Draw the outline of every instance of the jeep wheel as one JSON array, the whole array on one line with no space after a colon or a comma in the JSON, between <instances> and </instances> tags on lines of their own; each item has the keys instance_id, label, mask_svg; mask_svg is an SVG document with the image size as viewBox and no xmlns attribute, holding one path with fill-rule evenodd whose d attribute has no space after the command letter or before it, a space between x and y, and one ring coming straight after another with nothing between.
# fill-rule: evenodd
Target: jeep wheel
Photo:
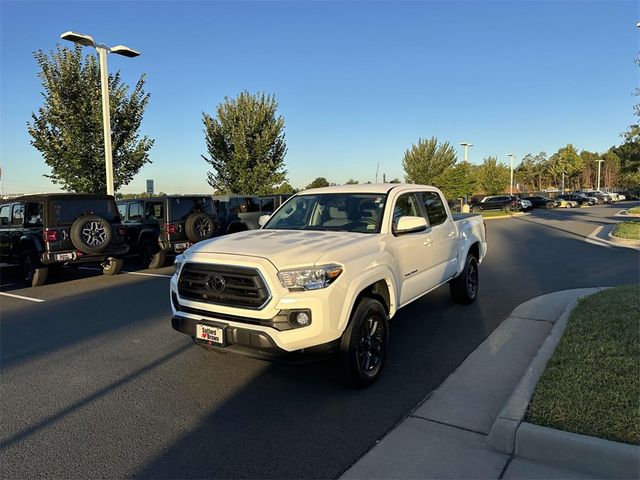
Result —
<instances>
[{"instance_id":1,"label":"jeep wheel","mask_svg":"<svg viewBox=\"0 0 640 480\"><path fill-rule=\"evenodd\" d=\"M166 252L160 248L157 242L153 242L150 238L142 242L142 244L140 248L142 263L145 268L154 269L162 268L165 264L166 260Z\"/></svg>"},{"instance_id":2,"label":"jeep wheel","mask_svg":"<svg viewBox=\"0 0 640 480\"><path fill-rule=\"evenodd\" d=\"M120 258L114 258L110 257L102 266L104 276L105 275L115 275L119 274L122 269L124 261Z\"/></svg>"},{"instance_id":3,"label":"jeep wheel","mask_svg":"<svg viewBox=\"0 0 640 480\"><path fill-rule=\"evenodd\" d=\"M463 271L456 278L452 279L449 283L451 297L455 303L466 305L473 303L477 296L479 280L478 267L478 263L476 258L472 254L468 254Z\"/></svg>"},{"instance_id":4,"label":"jeep wheel","mask_svg":"<svg viewBox=\"0 0 640 480\"><path fill-rule=\"evenodd\" d=\"M28 286L33 287L44 285L46 283L48 275L48 268L40 264L35 251L30 249L25 251L21 254L22 278L23 282Z\"/></svg>"},{"instance_id":5,"label":"jeep wheel","mask_svg":"<svg viewBox=\"0 0 640 480\"><path fill-rule=\"evenodd\" d=\"M385 363L388 343L388 328L387 315L383 306L378 300L364 297L357 306L350 323L342 337L340 349L342 374L346 383L352 387L363 388L375 382L382 372Z\"/></svg>"},{"instance_id":6,"label":"jeep wheel","mask_svg":"<svg viewBox=\"0 0 640 480\"><path fill-rule=\"evenodd\" d=\"M86 254L94 254L104 252L110 244L112 237L112 229L110 223L101 216L93 214L89 214L76 219L73 223L70 230L70 237L73 244L77 249Z\"/></svg>"},{"instance_id":7,"label":"jeep wheel","mask_svg":"<svg viewBox=\"0 0 640 480\"><path fill-rule=\"evenodd\" d=\"M211 238L214 234L215 224L213 218L208 214L201 212L195 212L188 217L185 223L185 232L188 239L194 243Z\"/></svg>"}]
</instances>

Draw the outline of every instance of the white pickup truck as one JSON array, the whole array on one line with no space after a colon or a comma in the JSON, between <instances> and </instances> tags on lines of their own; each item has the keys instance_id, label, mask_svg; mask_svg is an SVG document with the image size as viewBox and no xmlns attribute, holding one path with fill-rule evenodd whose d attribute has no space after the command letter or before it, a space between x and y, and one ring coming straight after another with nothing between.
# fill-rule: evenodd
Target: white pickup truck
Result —
<instances>
[{"instance_id":1,"label":"white pickup truck","mask_svg":"<svg viewBox=\"0 0 640 480\"><path fill-rule=\"evenodd\" d=\"M221 349L272 360L304 361L329 354L339 354L344 378L354 386L363 387L378 379L385 363L389 333L388 321L401 308L448 281L453 301L463 304L473 303L478 291L478 266L486 254L485 227L480 214L453 217L440 191L436 187L402 184L365 184L307 190L291 198L268 218L262 218L262 228L200 242L176 258L176 271L170 282L173 328L192 337L197 344L214 349Z\"/></svg>"}]
</instances>

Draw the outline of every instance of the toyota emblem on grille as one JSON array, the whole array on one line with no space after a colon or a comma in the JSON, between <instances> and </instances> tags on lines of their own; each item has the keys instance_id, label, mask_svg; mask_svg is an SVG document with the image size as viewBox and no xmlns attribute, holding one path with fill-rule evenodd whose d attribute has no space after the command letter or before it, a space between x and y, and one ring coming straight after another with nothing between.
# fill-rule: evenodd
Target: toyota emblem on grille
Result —
<instances>
[{"instance_id":1,"label":"toyota emblem on grille","mask_svg":"<svg viewBox=\"0 0 640 480\"><path fill-rule=\"evenodd\" d=\"M218 275L208 275L205 281L205 286L208 290L219 293L225 290L226 284L225 280L222 276Z\"/></svg>"}]
</instances>

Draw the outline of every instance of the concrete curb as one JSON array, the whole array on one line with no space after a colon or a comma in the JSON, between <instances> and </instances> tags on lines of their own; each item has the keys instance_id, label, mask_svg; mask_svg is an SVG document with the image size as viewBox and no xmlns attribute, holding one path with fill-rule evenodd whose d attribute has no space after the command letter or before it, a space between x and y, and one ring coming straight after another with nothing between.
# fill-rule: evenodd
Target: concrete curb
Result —
<instances>
[{"instance_id":1,"label":"concrete curb","mask_svg":"<svg viewBox=\"0 0 640 480\"><path fill-rule=\"evenodd\" d=\"M524 212L520 212L510 215L506 215L487 217L482 217L484 221L501 219L518 217L526 215L526 213Z\"/></svg>"},{"instance_id":2,"label":"concrete curb","mask_svg":"<svg viewBox=\"0 0 640 480\"><path fill-rule=\"evenodd\" d=\"M632 246L636 247L640 247L640 240L626 239L618 237L612 234L612 230L608 232L608 238L613 242L618 243L622 245Z\"/></svg>"},{"instance_id":3,"label":"concrete curb","mask_svg":"<svg viewBox=\"0 0 640 480\"><path fill-rule=\"evenodd\" d=\"M640 474L640 447L534 425L523 422L528 406L536 386L566 327L569 317L579 298L588 294L578 295L569 303L557 321L527 370L507 401L493 424L487 439L487 445L501 452L563 467L570 470L587 471L599 476L613 478L638 478ZM605 288L596 288L591 294L597 293Z\"/></svg>"}]
</instances>

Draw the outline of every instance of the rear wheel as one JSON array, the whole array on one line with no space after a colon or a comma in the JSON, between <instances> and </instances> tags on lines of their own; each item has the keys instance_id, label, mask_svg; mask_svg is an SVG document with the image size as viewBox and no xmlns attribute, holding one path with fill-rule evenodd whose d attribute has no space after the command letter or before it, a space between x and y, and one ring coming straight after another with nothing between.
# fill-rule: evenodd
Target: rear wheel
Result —
<instances>
[{"instance_id":1,"label":"rear wheel","mask_svg":"<svg viewBox=\"0 0 640 480\"><path fill-rule=\"evenodd\" d=\"M142 263L144 267L151 269L155 269L163 267L166 261L166 252L160 248L157 241L155 242L150 239L145 239L140 247Z\"/></svg>"},{"instance_id":2,"label":"rear wheel","mask_svg":"<svg viewBox=\"0 0 640 480\"><path fill-rule=\"evenodd\" d=\"M375 382L381 374L385 364L388 341L388 327L387 314L383 306L377 299L364 297L356 307L350 323L342 337L340 350L341 360L341 370L345 383L355 388L363 388Z\"/></svg>"},{"instance_id":3,"label":"rear wheel","mask_svg":"<svg viewBox=\"0 0 640 480\"><path fill-rule=\"evenodd\" d=\"M39 260L37 254L34 250L30 249L24 251L21 255L22 277L23 282L28 286L33 287L44 285L46 283L48 275L48 267L42 265Z\"/></svg>"},{"instance_id":4,"label":"rear wheel","mask_svg":"<svg viewBox=\"0 0 640 480\"><path fill-rule=\"evenodd\" d=\"M122 269L124 261L120 258L109 258L102 266L104 276L105 275L115 275L119 274Z\"/></svg>"},{"instance_id":5,"label":"rear wheel","mask_svg":"<svg viewBox=\"0 0 640 480\"><path fill-rule=\"evenodd\" d=\"M464 268L461 274L449 282L450 292L452 298L455 303L467 305L473 303L477 296L479 281L478 263L476 258L471 254L469 254L466 259Z\"/></svg>"}]
</instances>

